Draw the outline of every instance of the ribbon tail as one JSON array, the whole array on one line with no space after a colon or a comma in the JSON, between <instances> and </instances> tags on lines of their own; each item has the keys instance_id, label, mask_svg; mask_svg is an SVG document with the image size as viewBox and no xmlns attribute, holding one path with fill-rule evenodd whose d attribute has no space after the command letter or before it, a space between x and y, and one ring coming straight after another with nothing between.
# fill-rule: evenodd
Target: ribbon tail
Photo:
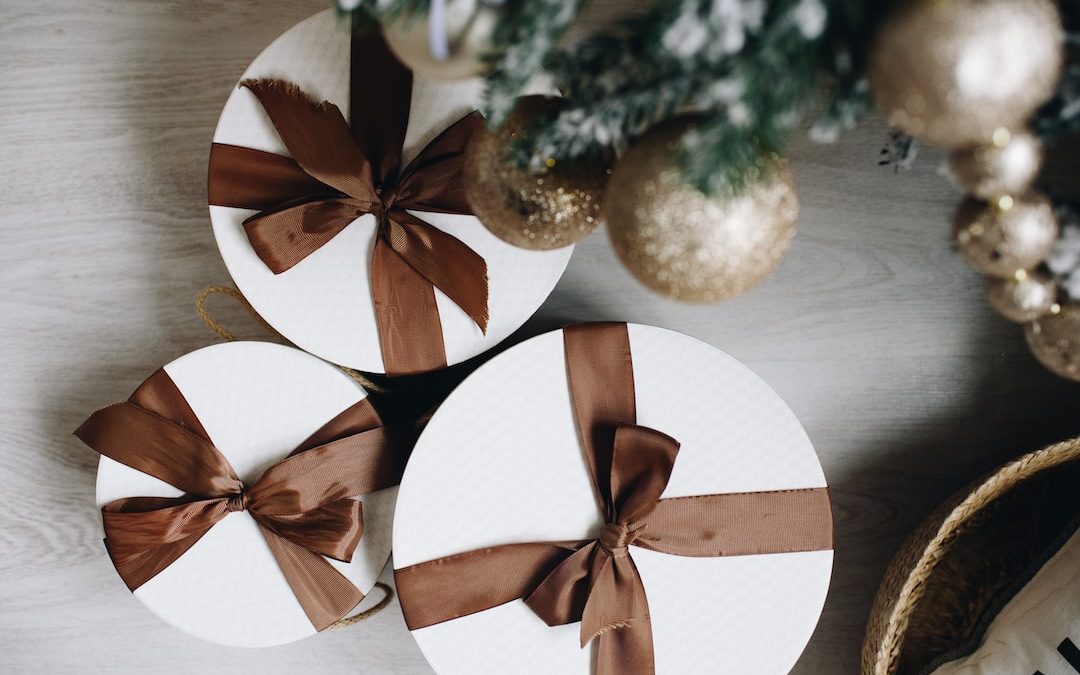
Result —
<instances>
[{"instance_id":1,"label":"ribbon tail","mask_svg":"<svg viewBox=\"0 0 1080 675\"><path fill-rule=\"evenodd\" d=\"M472 319L486 335L489 318L489 290L487 264L482 257L457 238L436 228L403 210L397 209L391 213L387 239L390 245L416 272L446 295Z\"/></svg>"},{"instance_id":2,"label":"ribbon tail","mask_svg":"<svg viewBox=\"0 0 1080 675\"><path fill-rule=\"evenodd\" d=\"M286 578L289 585L308 618L317 631L323 630L342 618L363 600L364 594L325 559L301 546L281 537L264 527L260 527L266 541Z\"/></svg>"},{"instance_id":3,"label":"ribbon tail","mask_svg":"<svg viewBox=\"0 0 1080 675\"><path fill-rule=\"evenodd\" d=\"M596 642L596 675L655 675L655 663L650 614L644 587L635 565L630 557L609 560L594 579L594 586L582 618L582 639L584 645L586 635Z\"/></svg>"},{"instance_id":4,"label":"ribbon tail","mask_svg":"<svg viewBox=\"0 0 1080 675\"><path fill-rule=\"evenodd\" d=\"M371 283L384 368L389 376L406 375L442 369L447 365L441 322L432 284L420 275L381 237L377 237L372 257L371 272Z\"/></svg>"},{"instance_id":5,"label":"ribbon tail","mask_svg":"<svg viewBox=\"0 0 1080 675\"><path fill-rule=\"evenodd\" d=\"M549 626L558 626L580 621L588 601L591 585L589 576L595 560L598 556L596 543L578 550L564 560L547 575L525 600L526 604ZM588 641L583 639L582 646Z\"/></svg>"}]
</instances>

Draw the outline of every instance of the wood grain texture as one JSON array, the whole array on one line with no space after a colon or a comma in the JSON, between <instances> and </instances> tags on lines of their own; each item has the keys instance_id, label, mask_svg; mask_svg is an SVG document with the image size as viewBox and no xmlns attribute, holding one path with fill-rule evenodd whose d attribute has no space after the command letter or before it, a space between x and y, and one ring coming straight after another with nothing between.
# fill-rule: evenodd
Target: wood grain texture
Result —
<instances>
[{"instance_id":1,"label":"wood grain texture","mask_svg":"<svg viewBox=\"0 0 1080 675\"><path fill-rule=\"evenodd\" d=\"M203 285L228 280L211 235L205 204L205 164L217 116L238 75L266 44L297 21L327 5L326 0L275 2L240 0L164 2L5 0L0 16L0 209L3 336L0 423L0 671L16 673L358 672L414 675L430 672L395 607L360 625L270 650L236 650L206 644L166 626L130 597L106 558L93 497L96 458L69 434L91 410L126 396L146 374L179 355L214 341L193 315L192 298ZM855 673L868 607L886 563L905 534L946 495L1007 458L1080 431L1076 387L1044 372L1025 351L1020 330L997 317L985 304L982 282L950 249L947 224L959 196L935 173L941 158L927 152L910 172L898 174L875 166L885 127L872 121L827 148L799 141L791 151L802 207L799 235L781 268L758 288L726 304L681 306L648 293L619 266L601 232L579 247L555 293L511 343L574 320L619 319L665 326L704 339L750 365L788 401L816 444L834 493L838 540L834 581L821 624L795 673ZM431 395L450 387L469 367L410 385Z\"/></svg>"}]
</instances>

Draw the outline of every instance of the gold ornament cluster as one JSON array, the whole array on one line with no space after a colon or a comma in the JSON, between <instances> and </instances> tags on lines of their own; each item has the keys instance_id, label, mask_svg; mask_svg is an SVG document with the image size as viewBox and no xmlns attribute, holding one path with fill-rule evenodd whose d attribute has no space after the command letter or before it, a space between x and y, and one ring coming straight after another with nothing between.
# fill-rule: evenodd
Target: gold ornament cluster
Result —
<instances>
[{"instance_id":1,"label":"gold ornament cluster","mask_svg":"<svg viewBox=\"0 0 1080 675\"><path fill-rule=\"evenodd\" d=\"M1033 187L1042 164L1042 145L1025 126L1034 111L1052 97L1062 69L1064 32L1056 3L1050 0L909 0L883 24L870 53L868 73L875 102L891 124L923 142L950 150L949 168L956 181L969 193L954 216L953 233L959 251L975 270L986 275L989 302L1004 318L1024 324L1028 346L1038 360L1056 374L1080 381L1080 306L1059 303L1057 285L1042 267L1058 236L1059 225L1051 202Z\"/></svg>"},{"instance_id":2,"label":"gold ornament cluster","mask_svg":"<svg viewBox=\"0 0 1080 675\"><path fill-rule=\"evenodd\" d=\"M494 235L511 244L535 250L547 250L577 243L605 220L613 248L628 270L647 287L670 298L690 302L712 302L738 295L762 280L778 265L794 234L798 206L791 175L778 157L771 160L769 172L748 177L748 187L736 194L706 195L684 182L678 162L682 138L694 125L691 117L660 125L638 138L611 170L598 158L562 163L551 161L538 174L519 167L507 157L507 146L522 136L533 119L561 108L564 102L555 97L529 96L520 99L507 123L494 133L479 134L472 142L466 156L466 193L474 213Z\"/></svg>"}]
</instances>

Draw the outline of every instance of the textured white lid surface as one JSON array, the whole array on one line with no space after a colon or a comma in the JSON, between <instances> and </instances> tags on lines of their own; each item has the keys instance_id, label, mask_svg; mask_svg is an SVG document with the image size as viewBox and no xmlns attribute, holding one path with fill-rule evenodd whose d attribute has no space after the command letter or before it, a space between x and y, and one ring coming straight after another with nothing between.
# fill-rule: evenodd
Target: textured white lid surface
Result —
<instances>
[{"instance_id":1,"label":"textured white lid surface","mask_svg":"<svg viewBox=\"0 0 1080 675\"><path fill-rule=\"evenodd\" d=\"M394 529L395 568L488 546L521 542L595 537L602 525L573 418L564 361L562 332L540 335L499 355L476 371L440 407L416 445L401 485ZM794 414L768 385L730 356L702 342L668 330L633 324L629 326L639 423L670 434L682 443L665 497L718 493L825 487L826 482L813 447ZM832 551L717 558L678 557L633 547L630 552L642 576L652 617L657 673L672 675L691 673L784 673L792 667L813 632L823 605L831 576ZM590 673L591 650L579 648L579 624L549 628L519 600L495 608L412 632L429 662L440 675Z\"/></svg>"},{"instance_id":2,"label":"textured white lid surface","mask_svg":"<svg viewBox=\"0 0 1080 675\"><path fill-rule=\"evenodd\" d=\"M284 336L301 348L330 361L369 372L384 372L369 281L370 257L376 231L376 217L363 215L332 240L288 271L275 276L255 254L243 231L242 222L256 211L211 205L210 215L219 249L233 280L259 313ZM473 216L417 212L413 214L460 239L484 258L488 266L490 322L485 336L466 313L436 288L448 365L461 362L495 346L526 321L544 301L560 277L572 252L572 247L539 253L513 247L494 236ZM330 100L349 118L350 29L347 21L328 9L301 22L274 41L247 69L241 79L266 77L290 80L317 100ZM440 132L478 106L483 80L442 81L415 75L403 166ZM254 95L246 89L236 88L224 107L213 142L249 147L283 155L289 154ZM373 105L379 105L379 96L373 95Z\"/></svg>"},{"instance_id":3,"label":"textured white lid surface","mask_svg":"<svg viewBox=\"0 0 1080 675\"><path fill-rule=\"evenodd\" d=\"M207 347L185 355L164 367L189 404L217 448L223 453L244 483L250 485L271 465L283 458L334 416L366 397L366 392L336 367L293 348L263 342L234 342ZM270 646L293 641L316 633L293 593L256 524L247 512L229 513L176 561L133 593L161 619L197 637L232 646ZM329 562L363 592L369 592L389 558L396 487L363 497L364 533L351 563ZM103 456L99 463L96 500L99 506L120 498L138 496L181 496L179 489Z\"/></svg>"}]
</instances>

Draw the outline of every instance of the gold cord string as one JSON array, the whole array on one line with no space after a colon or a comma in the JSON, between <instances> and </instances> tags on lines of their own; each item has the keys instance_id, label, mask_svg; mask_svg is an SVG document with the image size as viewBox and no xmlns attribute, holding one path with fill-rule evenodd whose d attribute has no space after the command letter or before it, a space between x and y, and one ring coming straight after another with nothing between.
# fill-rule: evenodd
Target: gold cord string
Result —
<instances>
[{"instance_id":1,"label":"gold cord string","mask_svg":"<svg viewBox=\"0 0 1080 675\"><path fill-rule=\"evenodd\" d=\"M238 290L230 286L218 285L210 285L201 290L197 295L195 301L195 310L202 322L212 331L226 341L237 341L238 337L214 318L206 307L206 303L211 295L221 294L231 298L241 305L244 309L266 332L279 339L289 342L264 319ZM386 393L386 389L372 381L357 370L341 366L336 366L369 392Z\"/></svg>"},{"instance_id":2,"label":"gold cord string","mask_svg":"<svg viewBox=\"0 0 1080 675\"><path fill-rule=\"evenodd\" d=\"M383 597L374 605L370 608L348 617L346 617L330 625L327 629L334 629L347 627L370 618L384 609L389 605L394 596L394 590L388 585L381 582L376 582L375 587L383 592Z\"/></svg>"}]
</instances>

